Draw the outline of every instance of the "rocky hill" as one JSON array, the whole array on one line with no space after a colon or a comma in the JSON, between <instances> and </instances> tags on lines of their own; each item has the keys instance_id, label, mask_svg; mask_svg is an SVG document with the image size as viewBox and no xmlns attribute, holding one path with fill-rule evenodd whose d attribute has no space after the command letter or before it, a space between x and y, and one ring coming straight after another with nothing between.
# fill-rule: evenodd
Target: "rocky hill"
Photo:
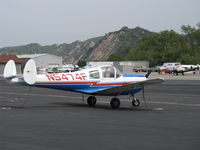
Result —
<instances>
[{"instance_id":1,"label":"rocky hill","mask_svg":"<svg viewBox=\"0 0 200 150\"><path fill-rule=\"evenodd\" d=\"M111 54L118 54L121 56L126 56L130 49L136 46L136 45L140 39L144 36L153 33L149 31L138 27L131 29L124 27L119 30L120 31L111 32L102 36L94 38L89 39L85 41L76 41L72 43L68 44L67 43L59 44L60 45L56 44L46 46L42 46L36 43L32 43L27 45L21 46L10 47L2 48L0 49L0 53L19 54L27 54L44 53L48 53L60 56L63 56L65 64L66 63L76 63L80 60L86 60L84 61L93 60L107 60Z\"/></svg>"},{"instance_id":2,"label":"rocky hill","mask_svg":"<svg viewBox=\"0 0 200 150\"><path fill-rule=\"evenodd\" d=\"M144 36L153 33L149 31L141 28L139 27L133 28L135 29L130 29L126 27L124 27L120 30L115 32L111 32L105 35L100 42L96 45L95 46L91 52L88 59L91 60L107 60L111 54L117 54L121 56L126 56L131 48L135 47L139 40Z\"/></svg>"}]
</instances>

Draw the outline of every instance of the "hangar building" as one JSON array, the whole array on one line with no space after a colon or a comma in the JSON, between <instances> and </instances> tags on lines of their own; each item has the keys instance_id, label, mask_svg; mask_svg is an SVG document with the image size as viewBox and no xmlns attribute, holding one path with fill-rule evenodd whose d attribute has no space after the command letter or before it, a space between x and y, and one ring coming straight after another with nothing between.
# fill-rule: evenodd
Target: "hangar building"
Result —
<instances>
[{"instance_id":1,"label":"hangar building","mask_svg":"<svg viewBox=\"0 0 200 150\"><path fill-rule=\"evenodd\" d=\"M22 63L21 59L20 59L15 55L11 54L13 55L9 54L0 54L0 75L3 75L4 68L6 64L9 60L14 60L16 65L17 73L20 74L21 72L21 61Z\"/></svg>"},{"instance_id":2,"label":"hangar building","mask_svg":"<svg viewBox=\"0 0 200 150\"><path fill-rule=\"evenodd\" d=\"M61 56L52 55L52 54L45 53L43 54L29 54L21 55L17 55L22 61L22 66L24 66L29 59L31 59L35 60L37 68L47 68L45 69L49 68L58 67L62 65L63 64L63 60Z\"/></svg>"}]
</instances>

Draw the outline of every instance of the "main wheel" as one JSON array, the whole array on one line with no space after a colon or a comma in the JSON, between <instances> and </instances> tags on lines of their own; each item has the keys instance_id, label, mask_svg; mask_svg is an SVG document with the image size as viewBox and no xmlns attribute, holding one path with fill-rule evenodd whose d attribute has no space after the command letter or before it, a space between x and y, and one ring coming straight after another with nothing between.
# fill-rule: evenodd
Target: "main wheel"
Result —
<instances>
[{"instance_id":1,"label":"main wheel","mask_svg":"<svg viewBox=\"0 0 200 150\"><path fill-rule=\"evenodd\" d=\"M88 105L90 106L94 106L96 103L96 97L94 96L89 96L87 100Z\"/></svg>"},{"instance_id":2,"label":"main wheel","mask_svg":"<svg viewBox=\"0 0 200 150\"><path fill-rule=\"evenodd\" d=\"M134 107L138 107L140 105L140 101L138 99L134 98L132 102L132 104Z\"/></svg>"},{"instance_id":3,"label":"main wheel","mask_svg":"<svg viewBox=\"0 0 200 150\"><path fill-rule=\"evenodd\" d=\"M118 108L120 105L120 100L117 98L113 98L110 102L111 107L114 108Z\"/></svg>"}]
</instances>

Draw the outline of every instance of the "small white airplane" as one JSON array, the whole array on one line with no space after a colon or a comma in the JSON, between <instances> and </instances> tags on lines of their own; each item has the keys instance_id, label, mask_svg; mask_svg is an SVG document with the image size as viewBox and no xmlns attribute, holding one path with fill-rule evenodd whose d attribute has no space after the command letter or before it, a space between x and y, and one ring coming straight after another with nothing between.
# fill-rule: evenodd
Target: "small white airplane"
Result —
<instances>
[{"instance_id":1,"label":"small white airplane","mask_svg":"<svg viewBox=\"0 0 200 150\"><path fill-rule=\"evenodd\" d=\"M151 72L148 72L145 76L141 75L133 74L121 74L118 69L113 66L102 66L100 67L83 69L78 71L65 73L47 74L37 74L36 65L33 59L30 59L26 64L24 68L24 72L22 76L17 76L15 64L13 60L8 61L5 67L4 72L4 78L11 83L19 84L23 84L40 87L57 89L70 91L77 92L90 95L87 100L88 106L94 106L97 100L95 96L100 95L107 96L111 96L115 97L111 99L110 104L112 108L118 108L120 105L120 101L117 97L121 95L130 95L133 97L132 104L134 106L140 106L140 101L133 95L143 89L144 91L144 86L150 84L161 83L165 80L159 78L153 79L147 79Z\"/></svg>"}]
</instances>

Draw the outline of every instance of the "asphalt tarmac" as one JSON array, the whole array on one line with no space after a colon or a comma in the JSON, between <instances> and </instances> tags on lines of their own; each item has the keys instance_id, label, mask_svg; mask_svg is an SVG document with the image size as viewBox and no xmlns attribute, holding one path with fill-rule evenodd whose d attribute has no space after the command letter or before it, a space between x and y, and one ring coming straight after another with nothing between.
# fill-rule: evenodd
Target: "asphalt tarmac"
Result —
<instances>
[{"instance_id":1,"label":"asphalt tarmac","mask_svg":"<svg viewBox=\"0 0 200 150\"><path fill-rule=\"evenodd\" d=\"M120 109L112 109L109 104L111 97L97 97L98 101L95 107L91 108L81 98L81 94L63 91L53 90L52 89L32 88L28 100L27 97L30 87L24 86L9 85L4 81L0 79L0 150L80 150L97 150L105 149L114 150L186 150L200 150L200 81L167 81L160 85L149 86L145 88L145 93L147 106L142 99L142 92L135 96L141 100L141 105L137 108L132 107L131 102L128 96L124 96L120 97L122 103Z\"/></svg>"}]
</instances>

